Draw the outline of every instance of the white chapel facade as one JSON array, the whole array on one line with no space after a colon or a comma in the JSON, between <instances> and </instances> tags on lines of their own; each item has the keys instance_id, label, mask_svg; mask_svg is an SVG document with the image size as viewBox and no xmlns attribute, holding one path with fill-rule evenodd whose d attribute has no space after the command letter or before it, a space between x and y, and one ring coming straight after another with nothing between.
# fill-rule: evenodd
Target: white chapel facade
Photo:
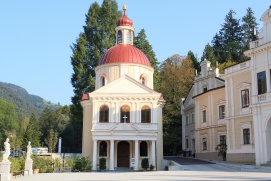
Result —
<instances>
[{"instance_id":1,"label":"white chapel facade","mask_svg":"<svg viewBox=\"0 0 271 181\"><path fill-rule=\"evenodd\" d=\"M135 170L141 169L141 161L144 157L149 159L149 163L155 166L157 170L162 170L163 148L162 117L162 108L165 102L161 94L153 90L153 74L154 70L145 54L137 48L133 46L133 37L134 33L133 22L126 16L126 6L123 7L124 12L123 16L118 20L116 30L116 45L107 50L100 60L95 70L96 75L95 86L95 91L83 95L81 103L83 110L83 132L82 155L89 156L92 162L93 170L98 170L99 158L106 158L106 169L110 170L114 170L119 167L131 167Z\"/></svg>"}]
</instances>

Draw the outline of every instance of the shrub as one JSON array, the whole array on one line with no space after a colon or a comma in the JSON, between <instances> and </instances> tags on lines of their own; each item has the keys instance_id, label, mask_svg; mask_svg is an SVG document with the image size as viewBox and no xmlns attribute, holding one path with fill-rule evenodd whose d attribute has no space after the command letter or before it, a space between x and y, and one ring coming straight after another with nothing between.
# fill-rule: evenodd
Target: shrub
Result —
<instances>
[{"instance_id":1,"label":"shrub","mask_svg":"<svg viewBox=\"0 0 271 181\"><path fill-rule=\"evenodd\" d=\"M25 162L25 158L23 157L16 158L12 157L9 157L9 159L11 163L11 168L10 172L13 173L11 172L17 171L24 170Z\"/></svg>"},{"instance_id":2,"label":"shrub","mask_svg":"<svg viewBox=\"0 0 271 181\"><path fill-rule=\"evenodd\" d=\"M147 170L148 167L149 169L149 162L148 158L143 158L141 163L141 167L145 170Z\"/></svg>"},{"instance_id":3,"label":"shrub","mask_svg":"<svg viewBox=\"0 0 271 181\"><path fill-rule=\"evenodd\" d=\"M92 168L91 162L89 158L90 157L83 157L79 158L80 157L76 158L75 162L74 171L82 171L91 170Z\"/></svg>"},{"instance_id":4,"label":"shrub","mask_svg":"<svg viewBox=\"0 0 271 181\"><path fill-rule=\"evenodd\" d=\"M39 169L39 172L42 173L49 173L53 172L53 162L51 158L41 157L43 156L38 156L34 155L33 157L32 155L33 165L33 169Z\"/></svg>"},{"instance_id":5,"label":"shrub","mask_svg":"<svg viewBox=\"0 0 271 181\"><path fill-rule=\"evenodd\" d=\"M155 166L151 164L149 168L150 168L151 171L154 170Z\"/></svg>"},{"instance_id":6,"label":"shrub","mask_svg":"<svg viewBox=\"0 0 271 181\"><path fill-rule=\"evenodd\" d=\"M106 159L104 158L100 158L99 161L99 166L100 170L105 170L106 168Z\"/></svg>"}]
</instances>

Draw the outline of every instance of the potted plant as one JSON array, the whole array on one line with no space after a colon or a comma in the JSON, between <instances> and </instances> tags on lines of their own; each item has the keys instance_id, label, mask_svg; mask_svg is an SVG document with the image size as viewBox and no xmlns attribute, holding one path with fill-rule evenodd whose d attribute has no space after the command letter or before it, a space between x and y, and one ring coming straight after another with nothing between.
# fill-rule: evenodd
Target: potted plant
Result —
<instances>
[{"instance_id":1,"label":"potted plant","mask_svg":"<svg viewBox=\"0 0 271 181\"><path fill-rule=\"evenodd\" d=\"M143 170L147 170L149 167L149 162L148 158L143 158L141 162L141 166Z\"/></svg>"},{"instance_id":2,"label":"potted plant","mask_svg":"<svg viewBox=\"0 0 271 181\"><path fill-rule=\"evenodd\" d=\"M104 158L100 158L99 161L99 166L100 170L105 170L106 168L106 159Z\"/></svg>"},{"instance_id":3,"label":"potted plant","mask_svg":"<svg viewBox=\"0 0 271 181\"><path fill-rule=\"evenodd\" d=\"M226 162L226 158L227 146L225 143L220 143L222 144L218 144L216 147L216 150L220 151L218 152L218 156L222 156L224 162L225 160Z\"/></svg>"},{"instance_id":4,"label":"potted plant","mask_svg":"<svg viewBox=\"0 0 271 181\"><path fill-rule=\"evenodd\" d=\"M155 167L155 166L151 164L149 168L150 168L150 171L153 171Z\"/></svg>"},{"instance_id":5,"label":"potted plant","mask_svg":"<svg viewBox=\"0 0 271 181\"><path fill-rule=\"evenodd\" d=\"M41 167L41 162L40 158L37 157L39 156L32 156L33 162L33 174L38 174L39 173L40 165Z\"/></svg>"}]
</instances>

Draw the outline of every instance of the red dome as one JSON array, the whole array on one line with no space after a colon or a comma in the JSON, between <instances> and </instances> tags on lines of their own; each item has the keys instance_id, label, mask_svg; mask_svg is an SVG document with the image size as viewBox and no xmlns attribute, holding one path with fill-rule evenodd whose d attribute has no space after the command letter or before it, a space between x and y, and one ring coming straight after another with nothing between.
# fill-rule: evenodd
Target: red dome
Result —
<instances>
[{"instance_id":1,"label":"red dome","mask_svg":"<svg viewBox=\"0 0 271 181\"><path fill-rule=\"evenodd\" d=\"M117 26L131 26L132 28L133 24L133 21L126 16L125 11L123 15L117 22Z\"/></svg>"},{"instance_id":2,"label":"red dome","mask_svg":"<svg viewBox=\"0 0 271 181\"><path fill-rule=\"evenodd\" d=\"M129 63L140 64L151 67L151 65L148 59L144 53L140 50L132 45L128 44L118 44L106 51L100 60L98 64L99 66L104 64L117 63Z\"/></svg>"}]
</instances>

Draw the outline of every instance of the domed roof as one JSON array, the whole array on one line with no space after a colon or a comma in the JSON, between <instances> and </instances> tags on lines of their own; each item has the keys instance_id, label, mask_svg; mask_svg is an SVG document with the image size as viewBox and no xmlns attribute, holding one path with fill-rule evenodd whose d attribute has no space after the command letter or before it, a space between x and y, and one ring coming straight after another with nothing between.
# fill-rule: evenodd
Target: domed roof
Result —
<instances>
[{"instance_id":1,"label":"domed roof","mask_svg":"<svg viewBox=\"0 0 271 181\"><path fill-rule=\"evenodd\" d=\"M126 11L127 7L125 4L123 7L124 13L122 17L117 21L117 26L128 26L132 27L133 25L133 21L126 16Z\"/></svg>"},{"instance_id":2,"label":"domed roof","mask_svg":"<svg viewBox=\"0 0 271 181\"><path fill-rule=\"evenodd\" d=\"M116 63L129 63L140 64L151 67L151 65L148 59L144 53L140 50L132 45L128 44L118 44L114 46L107 50L99 61L98 66L105 64Z\"/></svg>"}]
</instances>

